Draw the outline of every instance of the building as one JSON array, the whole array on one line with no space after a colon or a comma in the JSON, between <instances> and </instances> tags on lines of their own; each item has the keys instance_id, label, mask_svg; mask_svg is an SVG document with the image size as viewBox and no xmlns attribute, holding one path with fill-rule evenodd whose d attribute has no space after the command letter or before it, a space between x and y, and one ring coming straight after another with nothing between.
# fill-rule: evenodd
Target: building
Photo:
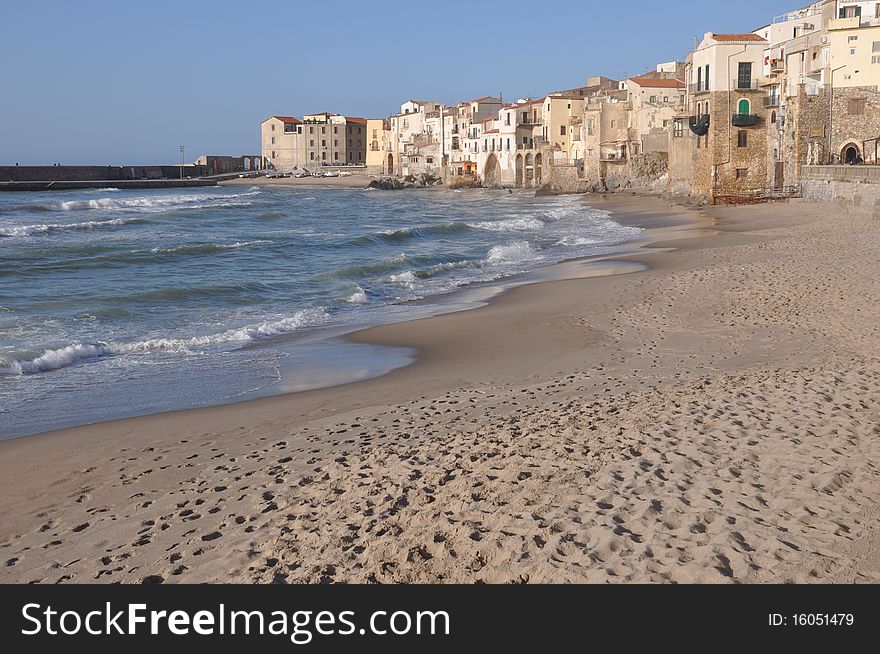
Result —
<instances>
[{"instance_id":1,"label":"building","mask_svg":"<svg viewBox=\"0 0 880 654\"><path fill-rule=\"evenodd\" d=\"M301 119L290 117L274 116L261 123L263 157L270 165L279 170L326 166L366 166L367 120L359 117L349 117L325 112L305 116Z\"/></svg>"},{"instance_id":2,"label":"building","mask_svg":"<svg viewBox=\"0 0 880 654\"><path fill-rule=\"evenodd\" d=\"M758 83L764 69L764 55L768 42L759 34L715 34L710 32L706 34L695 51L689 57L685 68L688 85L687 100L691 138L671 139L672 147L685 148L686 154L679 152L672 155L677 162L686 161L688 151L692 164L689 182L695 194L711 196L717 194L763 188L767 185L767 148L766 125L771 118L770 108L764 106L763 91ZM681 171L671 176L679 178Z\"/></svg>"},{"instance_id":3,"label":"building","mask_svg":"<svg viewBox=\"0 0 880 654\"><path fill-rule=\"evenodd\" d=\"M367 171L371 174L393 174L394 166L394 156L391 150L391 141L390 137L391 131L390 123L385 119L368 119L366 127L367 139L366 162Z\"/></svg>"}]
</instances>

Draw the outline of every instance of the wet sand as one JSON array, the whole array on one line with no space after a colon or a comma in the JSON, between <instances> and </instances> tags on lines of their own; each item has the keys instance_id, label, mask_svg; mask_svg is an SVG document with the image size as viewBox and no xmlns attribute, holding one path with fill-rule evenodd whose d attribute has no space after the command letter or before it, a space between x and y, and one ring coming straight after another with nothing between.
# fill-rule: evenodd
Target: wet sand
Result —
<instances>
[{"instance_id":1,"label":"wet sand","mask_svg":"<svg viewBox=\"0 0 880 654\"><path fill-rule=\"evenodd\" d=\"M416 348L417 363L366 382L208 409L176 412L83 427L0 443L0 582L491 582L877 582L880 578L878 539L880 483L880 342L880 221L834 207L794 203L685 213L700 231L653 245L622 259L633 266L617 275L560 280L514 288L480 309L369 329L353 336L357 341ZM670 208L658 200L620 195L591 201L628 221L645 224ZM570 262L570 276L589 275L589 268Z\"/></svg>"}]
</instances>

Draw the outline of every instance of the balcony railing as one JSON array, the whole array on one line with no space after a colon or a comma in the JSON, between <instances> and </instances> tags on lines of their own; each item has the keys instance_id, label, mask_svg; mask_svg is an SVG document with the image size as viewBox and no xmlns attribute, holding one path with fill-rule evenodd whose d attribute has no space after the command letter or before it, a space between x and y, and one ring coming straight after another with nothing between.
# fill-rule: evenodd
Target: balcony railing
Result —
<instances>
[{"instance_id":1,"label":"balcony railing","mask_svg":"<svg viewBox=\"0 0 880 654\"><path fill-rule=\"evenodd\" d=\"M766 108L776 107L780 106L780 95L768 95L763 98L763 107Z\"/></svg>"},{"instance_id":2,"label":"balcony railing","mask_svg":"<svg viewBox=\"0 0 880 654\"><path fill-rule=\"evenodd\" d=\"M752 114L732 114L732 125L736 127L752 127L758 124L759 120L759 116Z\"/></svg>"},{"instance_id":3,"label":"balcony railing","mask_svg":"<svg viewBox=\"0 0 880 654\"><path fill-rule=\"evenodd\" d=\"M710 114L701 114L699 115L694 115L689 117L689 126L691 130L695 135L700 136L706 135L708 133L710 125Z\"/></svg>"},{"instance_id":4,"label":"balcony railing","mask_svg":"<svg viewBox=\"0 0 880 654\"><path fill-rule=\"evenodd\" d=\"M708 84L705 82L699 82L701 83L692 84L688 85L688 90L690 94L694 94L708 92Z\"/></svg>"},{"instance_id":5,"label":"balcony railing","mask_svg":"<svg viewBox=\"0 0 880 654\"><path fill-rule=\"evenodd\" d=\"M759 79L757 78L747 79L738 79L734 80L733 87L734 90L751 90L759 88Z\"/></svg>"}]
</instances>

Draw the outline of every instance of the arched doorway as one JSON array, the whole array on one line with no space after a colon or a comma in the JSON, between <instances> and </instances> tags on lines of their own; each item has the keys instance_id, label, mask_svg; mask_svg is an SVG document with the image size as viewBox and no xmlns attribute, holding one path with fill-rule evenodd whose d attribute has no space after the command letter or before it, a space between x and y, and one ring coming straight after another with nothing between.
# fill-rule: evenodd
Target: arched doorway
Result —
<instances>
[{"instance_id":1,"label":"arched doorway","mask_svg":"<svg viewBox=\"0 0 880 654\"><path fill-rule=\"evenodd\" d=\"M524 174L523 159L522 154L517 154L515 162L515 186L522 189L524 180Z\"/></svg>"},{"instance_id":2,"label":"arched doorway","mask_svg":"<svg viewBox=\"0 0 880 654\"><path fill-rule=\"evenodd\" d=\"M393 154L389 154L388 156L387 163L387 171L386 171L388 175L393 175L394 173L394 165Z\"/></svg>"},{"instance_id":3,"label":"arched doorway","mask_svg":"<svg viewBox=\"0 0 880 654\"><path fill-rule=\"evenodd\" d=\"M525 175L524 188L530 188L533 186L534 172L534 158L532 153L527 153L525 160Z\"/></svg>"},{"instance_id":4,"label":"arched doorway","mask_svg":"<svg viewBox=\"0 0 880 654\"><path fill-rule=\"evenodd\" d=\"M540 185L542 181L542 154L538 153L535 157L535 179L536 187Z\"/></svg>"},{"instance_id":5,"label":"arched doorway","mask_svg":"<svg viewBox=\"0 0 880 654\"><path fill-rule=\"evenodd\" d=\"M500 163L496 155L493 152L487 159L483 173L483 186L490 187L498 186L501 181L501 168Z\"/></svg>"},{"instance_id":6,"label":"arched doorway","mask_svg":"<svg viewBox=\"0 0 880 654\"><path fill-rule=\"evenodd\" d=\"M845 145L842 151L841 159L845 164L850 165L861 159L860 151L857 145L853 143Z\"/></svg>"}]
</instances>

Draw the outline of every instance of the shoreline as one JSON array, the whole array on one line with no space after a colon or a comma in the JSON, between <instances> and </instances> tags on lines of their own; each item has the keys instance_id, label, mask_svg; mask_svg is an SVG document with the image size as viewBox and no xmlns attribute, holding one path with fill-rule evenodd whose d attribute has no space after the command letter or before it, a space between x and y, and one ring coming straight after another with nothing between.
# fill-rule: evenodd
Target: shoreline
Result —
<instances>
[{"instance_id":1,"label":"shoreline","mask_svg":"<svg viewBox=\"0 0 880 654\"><path fill-rule=\"evenodd\" d=\"M371 362L359 361L352 365L362 367L359 373L353 368L335 370L336 376L347 381L332 381L333 375L321 375L330 381L324 382L306 378L299 380L285 377L282 364L281 378L268 386L234 397L209 401L195 405L164 408L145 413L110 416L93 421L56 426L46 429L3 436L0 441L37 437L43 434L98 425L103 423L145 418L175 412L218 408L307 391L315 391L371 380L417 362L419 356L401 352L414 348L398 347L391 343L374 344L359 338L360 333L389 324L401 324L480 308L517 287L575 278L611 276L641 272L648 264L637 262L627 263L630 257L651 251L651 244L674 235L682 235L705 228L705 218L698 218L696 213L670 205L663 210L655 210L649 215L639 207L613 215L623 225L641 228L645 231L638 239L619 244L621 251L569 259L496 280L472 283L441 294L394 305L400 308L411 307L413 315L372 323L308 328L302 332L277 339L272 347L289 356L295 355L299 364L301 355L305 355L307 367L317 368L317 356L308 357L310 348L320 350L329 343L340 343L336 359L342 358L344 349L354 353L356 348L370 346L377 354ZM581 200L586 208L606 204L612 209L630 204L639 196L633 194L628 201L623 195L604 194L596 197L584 196ZM302 180L264 180L271 183L305 182L304 186L320 186L308 179ZM236 180L236 185L248 186L248 180ZM379 349L388 354L384 357L378 356Z\"/></svg>"},{"instance_id":2,"label":"shoreline","mask_svg":"<svg viewBox=\"0 0 880 654\"><path fill-rule=\"evenodd\" d=\"M753 286L757 299L772 304L781 286L770 292L735 270L766 266L768 248L786 248L793 231L822 232L822 208L795 203L780 208L715 209L706 225L718 234L654 244L626 260L650 265L639 274L541 282L513 288L478 309L376 327L352 335L353 341L420 349L418 362L365 382L211 408L165 413L0 442L4 493L0 505L5 579L12 581L130 581L157 574L167 581L365 581L503 581L524 577L533 581L687 581L762 581L794 578L806 560L784 550L754 554L763 536L733 502L722 507L741 518L737 530L705 515L720 510L700 498L700 516L683 505L665 528L654 526L654 557L645 557L635 540L605 524L612 506L629 533L637 533L643 491L615 486L640 476L626 462L648 456L639 441L670 438L649 426L694 418L669 409L695 395L709 405L731 385L746 390L774 381L773 375L802 375L802 367L839 364L813 331L823 322L836 326L842 343L870 338L835 320L780 326L768 318L740 325L748 305L733 304L741 313L716 304L717 294L739 297L731 278ZM712 496L701 484L714 483L723 492L755 493L741 481L745 473L769 484L759 463L736 462L737 476L705 482L701 467L674 465L655 456L647 469L673 466L657 480L639 479L672 506L676 492L665 480L689 478L688 486ZM873 512L871 470L852 468L847 445L836 445L848 474L822 483L832 498L840 485L859 511ZM713 559L720 546L702 540L744 532L751 549L723 546L726 568ZM723 431L741 429L724 418L714 418L724 429L712 443L716 458L728 457ZM668 538L689 552L690 559L668 560L658 544ZM707 452L686 440L670 446L698 462ZM761 392L783 418L785 403L772 384ZM567 537L574 498L585 534ZM776 442L765 458L787 471L782 444ZM827 497L808 499L813 512L828 521ZM831 566L812 580L848 569L865 575L863 565ZM344 540L346 524L358 525L361 546ZM617 197L609 204L658 205L660 201ZM848 520L847 540L862 544L865 533ZM418 543L432 527L437 529L433 542ZM785 523L795 540L810 536ZM873 385L875 379L862 373L856 384ZM874 446L858 454L873 462ZM568 489L586 485L568 500ZM865 230L858 217L844 219ZM603 496L581 506L596 491Z\"/></svg>"}]
</instances>

